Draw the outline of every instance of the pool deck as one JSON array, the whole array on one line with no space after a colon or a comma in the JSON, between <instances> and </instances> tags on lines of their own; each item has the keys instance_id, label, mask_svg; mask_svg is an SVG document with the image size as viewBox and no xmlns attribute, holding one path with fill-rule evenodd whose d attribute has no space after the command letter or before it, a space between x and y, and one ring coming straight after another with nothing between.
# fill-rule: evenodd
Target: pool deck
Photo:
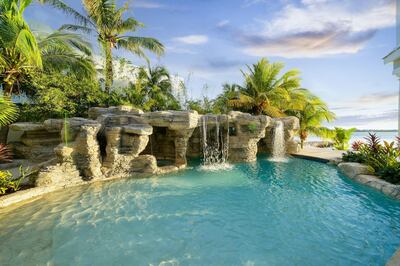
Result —
<instances>
[{"instance_id":1,"label":"pool deck","mask_svg":"<svg viewBox=\"0 0 400 266\"><path fill-rule=\"evenodd\" d=\"M320 148L308 146L300 150L299 152L290 154L292 155L292 156L301 158L306 159L318 161L326 163L331 162L336 162L341 160L342 155L344 151L335 150L330 148Z\"/></svg>"}]
</instances>

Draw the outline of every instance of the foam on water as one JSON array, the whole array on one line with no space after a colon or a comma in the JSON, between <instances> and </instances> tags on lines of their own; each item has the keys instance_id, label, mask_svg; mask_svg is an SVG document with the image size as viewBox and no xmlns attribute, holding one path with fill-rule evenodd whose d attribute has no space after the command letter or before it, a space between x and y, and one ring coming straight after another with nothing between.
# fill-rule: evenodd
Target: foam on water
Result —
<instances>
[{"instance_id":1,"label":"foam on water","mask_svg":"<svg viewBox=\"0 0 400 266\"><path fill-rule=\"evenodd\" d=\"M235 167L231 164L227 163L215 163L217 164L212 164L202 165L196 168L200 171L209 171L213 172L220 171L229 171L233 169Z\"/></svg>"}]
</instances>

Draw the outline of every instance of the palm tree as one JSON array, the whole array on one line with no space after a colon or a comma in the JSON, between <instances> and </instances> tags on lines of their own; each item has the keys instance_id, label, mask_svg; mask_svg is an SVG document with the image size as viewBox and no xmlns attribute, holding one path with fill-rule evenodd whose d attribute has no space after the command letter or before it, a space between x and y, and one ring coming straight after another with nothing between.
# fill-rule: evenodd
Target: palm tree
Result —
<instances>
[{"instance_id":1,"label":"palm tree","mask_svg":"<svg viewBox=\"0 0 400 266\"><path fill-rule=\"evenodd\" d=\"M41 53L43 64L43 70L47 72L57 72L72 75L79 79L86 78L93 78L96 74L96 70L92 58L91 44L83 39L80 35L61 31L52 32L54 33L38 36L38 45Z\"/></svg>"},{"instance_id":2,"label":"palm tree","mask_svg":"<svg viewBox=\"0 0 400 266\"><path fill-rule=\"evenodd\" d=\"M15 121L18 116L18 109L14 103L12 102L10 98L0 95L0 143L6 143L8 132L8 125ZM5 157L4 152L8 151L8 149L3 149L3 157L4 155Z\"/></svg>"},{"instance_id":3,"label":"palm tree","mask_svg":"<svg viewBox=\"0 0 400 266\"><path fill-rule=\"evenodd\" d=\"M231 109L229 105L229 100L233 100L238 98L240 94L240 90L244 89L240 85L236 84L232 84L226 83L222 85L223 89L222 93L214 100L213 107L215 113L226 113Z\"/></svg>"},{"instance_id":4,"label":"palm tree","mask_svg":"<svg viewBox=\"0 0 400 266\"><path fill-rule=\"evenodd\" d=\"M76 34L57 31L53 33L42 36L35 36L23 18L23 13L32 1L30 0L4 0L0 2L0 80L4 94L9 95L13 93L19 93L20 83L31 73L35 70L39 70L43 69L48 72L57 71L61 71L66 74L73 74L79 77L87 77L92 76L96 73L91 58L91 46ZM56 0L43 0L40 2L45 2L68 11L70 9L60 1Z\"/></svg>"},{"instance_id":5,"label":"palm tree","mask_svg":"<svg viewBox=\"0 0 400 266\"><path fill-rule=\"evenodd\" d=\"M170 77L168 70L164 67L160 66L153 67L153 69L150 65L146 68L140 68L138 76L139 83L138 86L145 92L146 96L146 101L145 106L152 111L156 111L169 109L173 109L175 110L180 108L180 105L177 99L173 96L172 91L172 85Z\"/></svg>"},{"instance_id":6,"label":"palm tree","mask_svg":"<svg viewBox=\"0 0 400 266\"><path fill-rule=\"evenodd\" d=\"M291 70L281 75L280 74L284 67L284 64L279 62L271 63L266 59L262 59L257 63L252 65L252 67L248 66L249 73L242 72L245 79L245 86L240 91L239 98L228 101L231 106L249 111L256 115L259 115L263 113L275 117L284 116L284 111L279 108L282 106L286 106L291 102L292 98L296 99L299 95L297 91L300 86L299 72L296 70Z\"/></svg>"},{"instance_id":7,"label":"palm tree","mask_svg":"<svg viewBox=\"0 0 400 266\"><path fill-rule=\"evenodd\" d=\"M295 116L299 119L300 126L299 133L301 144L301 148L305 147L304 146L304 142L310 134L326 138L332 136L331 131L327 128L322 126L323 121L330 122L335 119L335 114L329 110L327 105L319 98L312 94L306 90L304 90L304 94L307 99L299 109L287 110L285 114Z\"/></svg>"},{"instance_id":8,"label":"palm tree","mask_svg":"<svg viewBox=\"0 0 400 266\"><path fill-rule=\"evenodd\" d=\"M78 25L70 24L63 25L61 28L73 31L79 31L88 34L95 33L105 56L105 66L104 71L106 92L110 93L110 91L113 81L113 58L112 53L113 49L124 49L129 51L140 57L146 58L144 50L145 49L160 55L164 53L164 47L159 41L153 38L132 36L125 34L130 32L134 32L139 28L145 26L131 17L125 19L123 16L128 9L128 3L125 3L122 8L117 8L114 0L83 0L84 7L86 12L86 16L81 15L77 12L73 13L78 19Z\"/></svg>"},{"instance_id":9,"label":"palm tree","mask_svg":"<svg viewBox=\"0 0 400 266\"><path fill-rule=\"evenodd\" d=\"M0 2L0 73L1 83L5 94L11 94L15 86L25 74L33 68L42 68L42 61L40 51L36 39L29 26L25 21L23 17L23 13L27 6L30 4L31 0L4 0Z\"/></svg>"}]
</instances>

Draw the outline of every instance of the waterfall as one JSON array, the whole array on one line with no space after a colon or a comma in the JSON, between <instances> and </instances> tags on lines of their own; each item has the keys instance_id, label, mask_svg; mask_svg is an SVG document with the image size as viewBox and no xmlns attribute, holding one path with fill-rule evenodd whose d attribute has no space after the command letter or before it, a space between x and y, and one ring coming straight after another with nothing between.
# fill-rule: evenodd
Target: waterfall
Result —
<instances>
[{"instance_id":1,"label":"waterfall","mask_svg":"<svg viewBox=\"0 0 400 266\"><path fill-rule=\"evenodd\" d=\"M221 116L202 116L201 121L201 126L202 146L203 156L202 169L213 170L231 168L231 165L227 164L229 145L229 123L228 118L225 126L221 126L220 120Z\"/></svg>"},{"instance_id":2,"label":"waterfall","mask_svg":"<svg viewBox=\"0 0 400 266\"><path fill-rule=\"evenodd\" d=\"M272 161L285 161L285 156L286 152L285 143L284 129L284 125L282 121L275 121L275 126L273 130L272 151Z\"/></svg>"}]
</instances>

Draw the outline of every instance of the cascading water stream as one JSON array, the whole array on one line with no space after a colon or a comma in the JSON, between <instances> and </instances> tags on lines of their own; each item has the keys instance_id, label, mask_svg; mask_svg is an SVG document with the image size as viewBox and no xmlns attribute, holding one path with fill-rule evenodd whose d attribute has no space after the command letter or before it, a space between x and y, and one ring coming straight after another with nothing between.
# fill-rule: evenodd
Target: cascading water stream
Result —
<instances>
[{"instance_id":1,"label":"cascading water stream","mask_svg":"<svg viewBox=\"0 0 400 266\"><path fill-rule=\"evenodd\" d=\"M284 132L284 125L282 121L277 121L276 120L275 125L273 132L272 151L272 161L286 161L285 155L286 155L285 139Z\"/></svg>"},{"instance_id":2,"label":"cascading water stream","mask_svg":"<svg viewBox=\"0 0 400 266\"><path fill-rule=\"evenodd\" d=\"M203 155L203 163L202 169L213 170L218 170L232 167L227 163L229 146L229 123L228 119L225 127L221 126L219 116L203 116L201 119L202 123L201 124L202 145ZM226 132L226 135L223 133Z\"/></svg>"}]
</instances>

